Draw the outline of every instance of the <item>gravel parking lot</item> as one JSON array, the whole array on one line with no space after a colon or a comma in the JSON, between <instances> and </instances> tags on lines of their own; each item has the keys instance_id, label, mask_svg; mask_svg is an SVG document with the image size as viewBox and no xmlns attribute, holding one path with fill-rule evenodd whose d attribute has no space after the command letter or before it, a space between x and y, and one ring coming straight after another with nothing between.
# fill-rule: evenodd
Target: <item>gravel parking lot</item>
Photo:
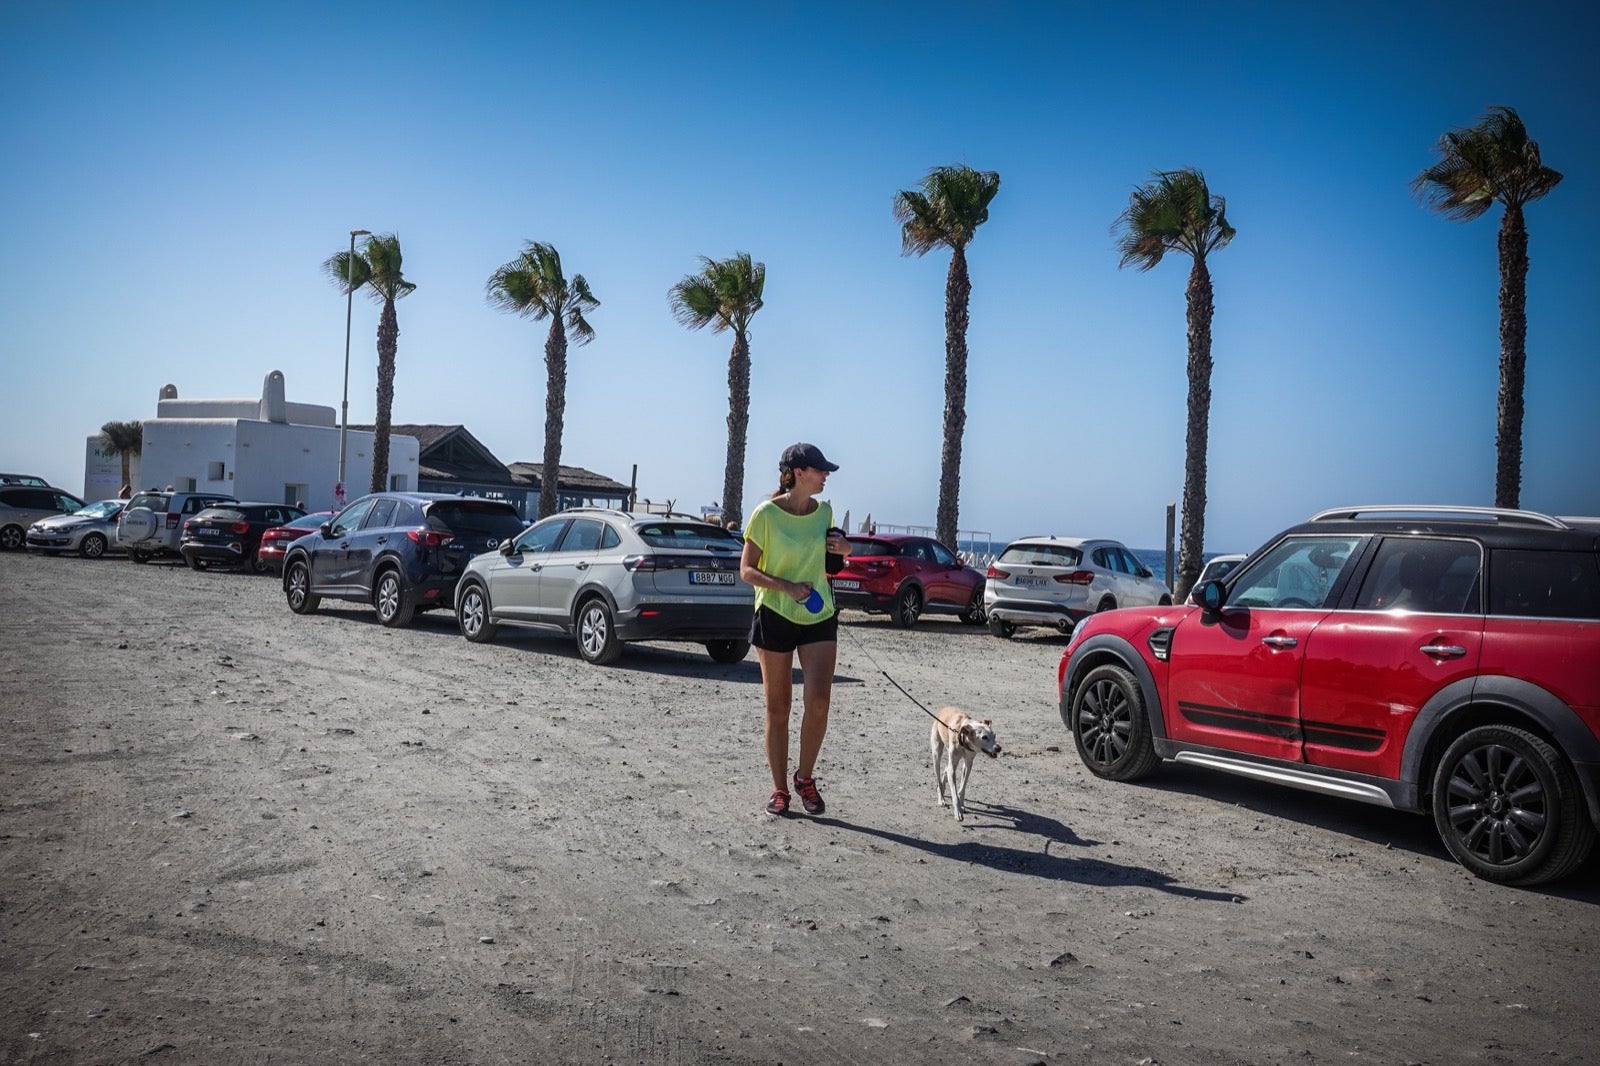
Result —
<instances>
[{"instance_id":1,"label":"gravel parking lot","mask_svg":"<svg viewBox=\"0 0 1600 1066\"><path fill-rule=\"evenodd\" d=\"M1003 642L980 628L929 617L908 633L873 615L845 614L832 725L817 774L830 807L823 818L768 819L757 664L715 665L698 645L632 645L614 668L583 664L568 640L504 631L494 645L469 645L441 613L394 632L353 604L293 617L270 577L7 553L0 555L0 1060L9 1063L1215 1063L1572 1063L1596 1061L1600 863L1541 891L1478 882L1448 858L1425 819L1174 767L1138 787L1098 781L1081 769L1052 691L1064 637L1041 633ZM880 671L932 706L950 702L993 717L1005 755L975 766L964 825L936 806L925 717Z\"/></svg>"}]
</instances>

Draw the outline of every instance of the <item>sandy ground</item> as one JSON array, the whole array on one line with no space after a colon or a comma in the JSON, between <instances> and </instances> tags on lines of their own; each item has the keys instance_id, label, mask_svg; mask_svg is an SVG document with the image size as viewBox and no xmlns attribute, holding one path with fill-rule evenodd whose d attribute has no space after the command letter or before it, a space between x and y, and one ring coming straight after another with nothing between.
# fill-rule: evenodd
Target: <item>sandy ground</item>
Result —
<instances>
[{"instance_id":1,"label":"sandy ground","mask_svg":"<svg viewBox=\"0 0 1600 1066\"><path fill-rule=\"evenodd\" d=\"M1054 703L1060 635L1001 640L949 619L898 632L880 617L846 613L831 728L818 773L829 807L825 817L767 818L756 662L719 667L694 645L631 646L614 668L587 666L566 640L503 631L495 645L469 645L442 614L391 632L352 604L294 617L272 578L153 565L0 554L0 1061L7 1063L1349 1063L1567 1063L1600 1061L1595 1004L1600 995L1600 864L1543 891L1478 882L1449 860L1424 819L1173 767L1140 787L1100 782L1082 770ZM994 716L1005 756L976 766L964 825L936 807L924 714L885 680L880 666L929 706L950 702Z\"/></svg>"}]
</instances>

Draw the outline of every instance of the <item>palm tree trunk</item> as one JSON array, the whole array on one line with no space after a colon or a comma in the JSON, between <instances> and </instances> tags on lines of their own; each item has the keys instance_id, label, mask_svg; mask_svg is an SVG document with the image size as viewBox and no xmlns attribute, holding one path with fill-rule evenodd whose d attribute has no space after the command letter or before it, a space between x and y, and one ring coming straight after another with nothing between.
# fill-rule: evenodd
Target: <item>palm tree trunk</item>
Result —
<instances>
[{"instance_id":1,"label":"palm tree trunk","mask_svg":"<svg viewBox=\"0 0 1600 1066\"><path fill-rule=\"evenodd\" d=\"M1211 396L1210 382L1213 364L1211 353L1211 325L1213 313L1213 291L1208 269L1203 257L1196 255L1187 289L1188 392L1185 470L1182 503L1182 525L1177 580L1174 589L1174 600L1182 603L1196 581L1203 566L1203 556L1207 471L1208 425Z\"/></svg>"},{"instance_id":2,"label":"palm tree trunk","mask_svg":"<svg viewBox=\"0 0 1600 1066\"><path fill-rule=\"evenodd\" d=\"M388 486L390 440L398 332L397 318L393 298L385 299L377 334L377 343L379 357L370 492L384 492Z\"/></svg>"},{"instance_id":3,"label":"palm tree trunk","mask_svg":"<svg viewBox=\"0 0 1600 1066\"><path fill-rule=\"evenodd\" d=\"M937 538L953 551L960 551L958 543L960 469L965 422L968 352L966 335L969 323L969 305L971 288L964 248L957 246L952 249L946 289L946 354L945 399L938 508L936 515Z\"/></svg>"},{"instance_id":4,"label":"palm tree trunk","mask_svg":"<svg viewBox=\"0 0 1600 1066\"><path fill-rule=\"evenodd\" d=\"M553 314L546 346L547 383L544 456L540 492L538 517L542 519L556 513L559 472L564 424L567 341L560 314Z\"/></svg>"},{"instance_id":5,"label":"palm tree trunk","mask_svg":"<svg viewBox=\"0 0 1600 1066\"><path fill-rule=\"evenodd\" d=\"M1498 240L1501 281L1499 296L1501 353L1497 421L1496 507L1516 509L1520 506L1520 492L1526 351L1526 280L1528 268L1528 239L1523 212L1519 204L1507 204Z\"/></svg>"},{"instance_id":6,"label":"palm tree trunk","mask_svg":"<svg viewBox=\"0 0 1600 1066\"><path fill-rule=\"evenodd\" d=\"M742 330L736 333L728 367L729 411L727 418L728 435L723 496L723 515L725 522L731 521L735 527L742 528L742 500L749 417L750 387L750 359L748 337Z\"/></svg>"}]
</instances>

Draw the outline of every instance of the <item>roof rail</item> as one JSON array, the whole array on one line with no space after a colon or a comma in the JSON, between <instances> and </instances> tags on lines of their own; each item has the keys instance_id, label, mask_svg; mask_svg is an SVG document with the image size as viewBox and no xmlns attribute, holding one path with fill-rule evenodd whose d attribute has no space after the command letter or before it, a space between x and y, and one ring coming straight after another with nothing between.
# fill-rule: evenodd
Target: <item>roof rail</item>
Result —
<instances>
[{"instance_id":1,"label":"roof rail","mask_svg":"<svg viewBox=\"0 0 1600 1066\"><path fill-rule=\"evenodd\" d=\"M1451 505L1364 505L1328 509L1313 515L1309 521L1314 522L1383 514L1412 515L1454 515L1486 518L1535 525L1541 525L1564 530L1572 528L1566 522L1542 513L1524 510L1487 507Z\"/></svg>"}]
</instances>

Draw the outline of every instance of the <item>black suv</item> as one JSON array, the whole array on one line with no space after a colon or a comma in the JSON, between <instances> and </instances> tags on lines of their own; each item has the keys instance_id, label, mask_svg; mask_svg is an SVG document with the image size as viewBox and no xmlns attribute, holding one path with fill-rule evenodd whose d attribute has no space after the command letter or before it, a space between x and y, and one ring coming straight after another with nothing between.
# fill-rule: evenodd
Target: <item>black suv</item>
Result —
<instances>
[{"instance_id":1,"label":"black suv","mask_svg":"<svg viewBox=\"0 0 1600 1066\"><path fill-rule=\"evenodd\" d=\"M470 557L497 548L501 541L515 537L527 526L510 503L474 497L431 493L384 492L357 499L314 532L295 541L284 555L283 585L289 608L300 615L315 612L322 596L372 603L383 625L397 627L408 625L417 609L452 608L455 586Z\"/></svg>"},{"instance_id":2,"label":"black suv","mask_svg":"<svg viewBox=\"0 0 1600 1066\"><path fill-rule=\"evenodd\" d=\"M1220 579L1197 586L1190 605L1122 609L1089 617L1077 627L1062 660L1058 683L1061 715L1088 770L1124 782L1147 776L1165 759L1431 816L1444 845L1464 866L1487 880L1524 885L1555 879L1577 868L1591 851L1600 821L1600 520L1471 507L1340 507L1286 530Z\"/></svg>"}]
</instances>

